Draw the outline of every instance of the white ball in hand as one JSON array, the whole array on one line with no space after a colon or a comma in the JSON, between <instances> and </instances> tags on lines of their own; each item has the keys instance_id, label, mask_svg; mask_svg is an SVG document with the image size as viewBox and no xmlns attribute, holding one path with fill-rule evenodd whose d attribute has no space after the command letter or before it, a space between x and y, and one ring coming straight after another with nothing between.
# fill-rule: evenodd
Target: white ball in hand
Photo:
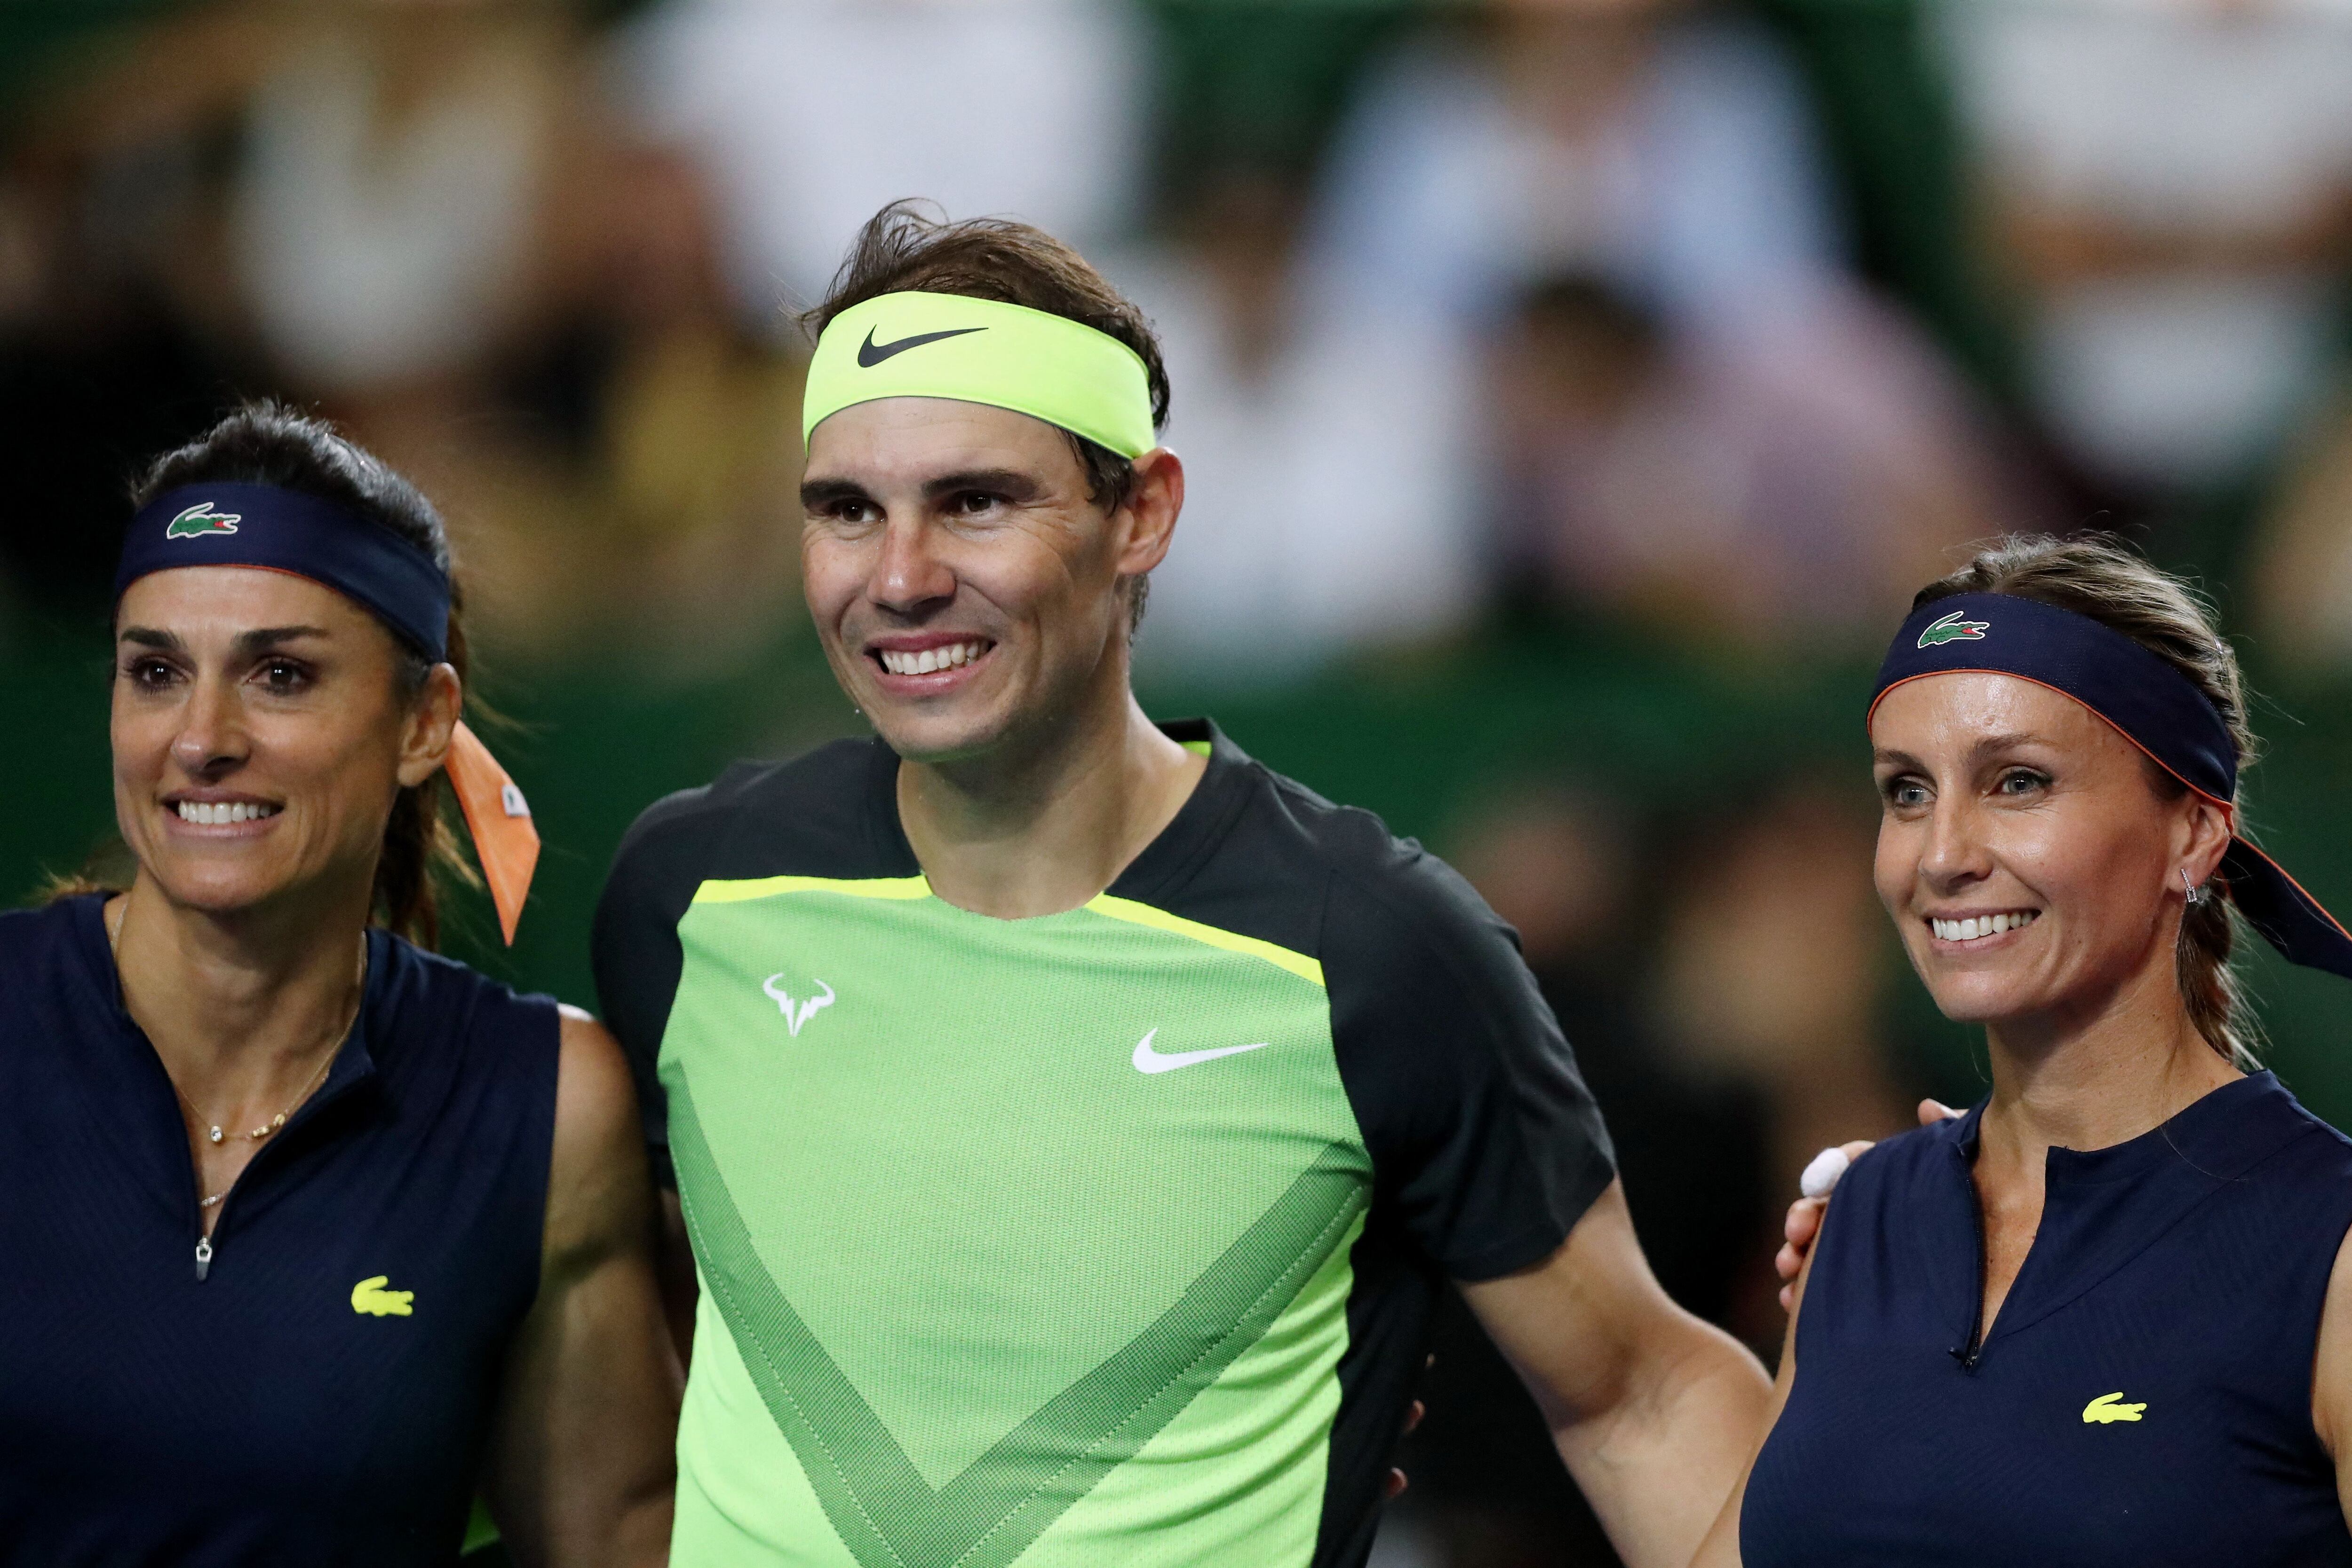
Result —
<instances>
[{"instance_id":1,"label":"white ball in hand","mask_svg":"<svg viewBox=\"0 0 2352 1568\"><path fill-rule=\"evenodd\" d=\"M1801 1191L1805 1198L1824 1198L1830 1194L1851 1163L1849 1158L1841 1149L1832 1147L1822 1150L1805 1168L1801 1177Z\"/></svg>"}]
</instances>

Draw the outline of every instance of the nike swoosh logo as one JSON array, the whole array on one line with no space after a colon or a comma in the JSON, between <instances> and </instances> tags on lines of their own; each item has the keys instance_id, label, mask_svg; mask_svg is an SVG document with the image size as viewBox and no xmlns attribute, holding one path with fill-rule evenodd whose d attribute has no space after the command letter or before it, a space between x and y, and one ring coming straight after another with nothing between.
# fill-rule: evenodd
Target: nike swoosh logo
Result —
<instances>
[{"instance_id":1,"label":"nike swoosh logo","mask_svg":"<svg viewBox=\"0 0 2352 1568\"><path fill-rule=\"evenodd\" d=\"M1163 1073L1210 1060L1265 1048L1268 1042L1221 1047L1186 1052L1159 1053L1151 1047L1157 1032L1156 1027L1146 1035L1135 1048L1131 1059L1135 1069L1147 1074Z\"/></svg>"},{"instance_id":2,"label":"nike swoosh logo","mask_svg":"<svg viewBox=\"0 0 2352 1568\"><path fill-rule=\"evenodd\" d=\"M949 330L910 336L880 345L876 344L872 328L856 353L856 362L861 368L873 368L892 357L914 348L946 339L987 330L983 328Z\"/></svg>"}]
</instances>

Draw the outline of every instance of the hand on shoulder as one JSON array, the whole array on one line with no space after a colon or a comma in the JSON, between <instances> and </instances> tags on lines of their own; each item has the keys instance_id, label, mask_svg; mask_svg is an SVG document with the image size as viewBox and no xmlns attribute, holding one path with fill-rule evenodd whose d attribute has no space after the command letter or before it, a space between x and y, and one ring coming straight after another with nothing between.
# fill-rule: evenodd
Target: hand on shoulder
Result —
<instances>
[{"instance_id":1,"label":"hand on shoulder","mask_svg":"<svg viewBox=\"0 0 2352 1568\"><path fill-rule=\"evenodd\" d=\"M1855 1141L1822 1152L1808 1166L1801 1182L1801 1196L1790 1205L1784 1224L1784 1244L1775 1257L1775 1270L1783 1281L1779 1297L1784 1310L1793 1310L1795 1285L1819 1231L1832 1191L1852 1162L1874 1146L1872 1141ZM1965 1113L1929 1098L1919 1102L1916 1114L1922 1127L1958 1118Z\"/></svg>"}]
</instances>

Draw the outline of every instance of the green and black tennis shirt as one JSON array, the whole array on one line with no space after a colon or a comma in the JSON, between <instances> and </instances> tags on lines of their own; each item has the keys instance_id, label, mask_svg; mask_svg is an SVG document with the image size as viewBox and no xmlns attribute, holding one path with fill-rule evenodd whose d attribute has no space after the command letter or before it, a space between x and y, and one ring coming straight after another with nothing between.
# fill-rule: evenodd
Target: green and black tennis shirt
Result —
<instances>
[{"instance_id":1,"label":"green and black tennis shirt","mask_svg":"<svg viewBox=\"0 0 2352 1568\"><path fill-rule=\"evenodd\" d=\"M1196 722L1167 731L1210 759L1192 797L1108 890L1079 910L1013 921L970 913L932 895L896 816L896 758L878 740L838 742L787 764L745 765L649 809L621 848L597 916L594 955L603 1005L636 1066L652 1142L669 1155L703 1285L680 1438L675 1563L845 1568L1350 1568L1369 1554L1383 1484L1443 1279L1487 1279L1548 1258L1613 1175L1602 1121L1508 931L1453 871L1363 812L1332 806Z\"/></svg>"}]
</instances>

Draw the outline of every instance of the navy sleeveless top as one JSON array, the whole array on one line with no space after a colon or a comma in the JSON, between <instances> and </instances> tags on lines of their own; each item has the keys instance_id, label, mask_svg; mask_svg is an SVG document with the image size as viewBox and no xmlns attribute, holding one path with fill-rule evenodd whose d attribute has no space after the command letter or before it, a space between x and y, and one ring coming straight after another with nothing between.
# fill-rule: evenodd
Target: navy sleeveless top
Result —
<instances>
[{"instance_id":1,"label":"navy sleeveless top","mask_svg":"<svg viewBox=\"0 0 2352 1568\"><path fill-rule=\"evenodd\" d=\"M369 933L367 982L357 1024L318 1091L256 1155L222 1205L203 1279L198 1276L199 1196L177 1099L157 1055L124 1011L97 897L0 916L0 1563L13 1565L446 1564L455 1562L479 1472L505 1354L538 1289L553 1121L560 1025L551 1000L524 997L377 930Z\"/></svg>"},{"instance_id":2,"label":"navy sleeveless top","mask_svg":"<svg viewBox=\"0 0 2352 1568\"><path fill-rule=\"evenodd\" d=\"M2074 1568L2352 1564L2352 1540L2312 1416L2314 1356L2326 1285L2352 1217L2352 1143L2308 1112L2265 1072L2217 1089L2142 1138L2096 1152L2049 1151L2043 1217L2021 1271L1979 1345L1982 1232L1971 1173L1980 1112L1882 1142L1850 1169L1831 1205L1800 1316L1791 1396L1753 1468L1740 1525L1745 1568L2063 1563Z\"/></svg>"}]
</instances>

